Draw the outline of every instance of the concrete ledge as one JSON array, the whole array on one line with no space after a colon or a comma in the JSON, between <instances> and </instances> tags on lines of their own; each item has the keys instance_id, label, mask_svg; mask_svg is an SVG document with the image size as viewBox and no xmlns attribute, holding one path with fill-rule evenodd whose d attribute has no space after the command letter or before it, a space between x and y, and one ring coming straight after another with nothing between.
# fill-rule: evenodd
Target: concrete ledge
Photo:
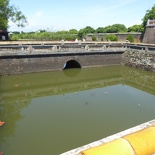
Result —
<instances>
[{"instance_id":1,"label":"concrete ledge","mask_svg":"<svg viewBox=\"0 0 155 155\"><path fill-rule=\"evenodd\" d=\"M88 150L82 152L81 154L84 155L116 155L116 152L119 155L134 155L133 149L132 148L130 144L125 139L121 138L118 139L103 145L101 145L97 147L88 149Z\"/></svg>"},{"instance_id":2,"label":"concrete ledge","mask_svg":"<svg viewBox=\"0 0 155 155\"><path fill-rule=\"evenodd\" d=\"M155 118L154 120L144 123L132 128L126 130L116 134L102 139L86 145L75 149L64 153L60 155L112 155L116 154L123 155L133 155L151 155L155 154Z\"/></svg>"}]
</instances>

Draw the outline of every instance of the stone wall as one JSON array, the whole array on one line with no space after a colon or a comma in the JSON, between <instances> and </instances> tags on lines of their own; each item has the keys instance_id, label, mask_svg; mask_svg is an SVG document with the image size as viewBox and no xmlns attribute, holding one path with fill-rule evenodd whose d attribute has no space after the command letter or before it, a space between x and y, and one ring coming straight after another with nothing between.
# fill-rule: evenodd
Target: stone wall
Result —
<instances>
[{"instance_id":1,"label":"stone wall","mask_svg":"<svg viewBox=\"0 0 155 155\"><path fill-rule=\"evenodd\" d=\"M0 75L11 74L17 74L35 72L49 71L58 70L62 70L65 63L70 60L74 60L78 62L81 66L82 68L89 67L101 66L110 65L117 65L121 64L122 60L122 53L124 52L108 52L110 53L104 52L84 52L82 53L73 53L45 54L36 54L22 55L2 56L0 58Z\"/></svg>"},{"instance_id":2,"label":"stone wall","mask_svg":"<svg viewBox=\"0 0 155 155\"><path fill-rule=\"evenodd\" d=\"M146 70L155 72L155 52L152 52L152 53L147 50L147 47L145 50L129 49L125 52L126 58L125 63L126 65L134 67L139 68Z\"/></svg>"},{"instance_id":3,"label":"stone wall","mask_svg":"<svg viewBox=\"0 0 155 155\"><path fill-rule=\"evenodd\" d=\"M155 44L155 25L151 26L147 26L144 34L143 41L141 42L145 43L150 44Z\"/></svg>"},{"instance_id":4,"label":"stone wall","mask_svg":"<svg viewBox=\"0 0 155 155\"><path fill-rule=\"evenodd\" d=\"M118 37L118 41L123 42L127 41L126 40L126 37L129 35L133 35L135 39L135 42L141 42L142 33L100 33L98 34L90 34L86 35L86 40L88 41L92 41L92 36L95 35L96 36L98 41L101 41L101 38L103 38L103 41L107 41L106 38L107 35L112 34L116 35Z\"/></svg>"}]
</instances>

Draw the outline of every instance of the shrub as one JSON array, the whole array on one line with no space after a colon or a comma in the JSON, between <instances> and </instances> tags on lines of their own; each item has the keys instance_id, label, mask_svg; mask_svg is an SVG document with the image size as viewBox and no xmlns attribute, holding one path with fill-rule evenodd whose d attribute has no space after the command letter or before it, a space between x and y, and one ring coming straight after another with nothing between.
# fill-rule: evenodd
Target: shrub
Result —
<instances>
[{"instance_id":1,"label":"shrub","mask_svg":"<svg viewBox=\"0 0 155 155\"><path fill-rule=\"evenodd\" d=\"M92 36L92 41L96 41L97 39L97 37L96 36Z\"/></svg>"},{"instance_id":2,"label":"shrub","mask_svg":"<svg viewBox=\"0 0 155 155\"><path fill-rule=\"evenodd\" d=\"M112 34L106 36L106 40L109 41L109 40L112 41L118 41L118 39L116 35Z\"/></svg>"},{"instance_id":3,"label":"shrub","mask_svg":"<svg viewBox=\"0 0 155 155\"><path fill-rule=\"evenodd\" d=\"M11 40L15 40L16 41L20 39L19 35L17 34L13 34L11 38Z\"/></svg>"},{"instance_id":4,"label":"shrub","mask_svg":"<svg viewBox=\"0 0 155 155\"><path fill-rule=\"evenodd\" d=\"M128 35L126 38L126 40L131 41L129 42L134 42L134 36L132 35Z\"/></svg>"}]
</instances>

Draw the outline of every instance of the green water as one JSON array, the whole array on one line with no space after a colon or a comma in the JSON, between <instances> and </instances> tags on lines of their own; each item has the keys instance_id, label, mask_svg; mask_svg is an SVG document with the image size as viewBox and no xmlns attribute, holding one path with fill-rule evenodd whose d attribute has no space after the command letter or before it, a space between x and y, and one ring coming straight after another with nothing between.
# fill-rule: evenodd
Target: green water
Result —
<instances>
[{"instance_id":1,"label":"green water","mask_svg":"<svg viewBox=\"0 0 155 155\"><path fill-rule=\"evenodd\" d=\"M28 74L22 75L2 76L0 80L0 90L1 96L0 101L0 120L6 122L5 126L0 127L0 151L7 155L57 155L64 152L86 144L95 141L150 120L155 119L155 74L153 73L126 67L118 66L114 66L110 67L106 67L86 69L75 69L62 71Z\"/></svg>"}]
</instances>

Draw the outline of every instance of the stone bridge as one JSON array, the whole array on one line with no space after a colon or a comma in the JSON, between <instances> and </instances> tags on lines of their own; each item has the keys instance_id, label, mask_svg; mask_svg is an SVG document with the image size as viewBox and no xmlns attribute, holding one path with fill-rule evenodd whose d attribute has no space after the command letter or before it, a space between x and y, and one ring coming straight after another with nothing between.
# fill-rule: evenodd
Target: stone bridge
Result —
<instances>
[{"instance_id":1,"label":"stone bridge","mask_svg":"<svg viewBox=\"0 0 155 155\"><path fill-rule=\"evenodd\" d=\"M151 46L146 46L130 44L124 43L125 44L119 43L70 43L66 44L62 43L56 44L46 44L42 45L36 44L31 45L25 44L20 44L6 45L0 46L0 75L11 74L15 74L35 72L50 71L57 70L61 70L69 68L83 68L100 66L113 65L119 65L124 63L124 53L127 49L144 50L146 49L150 51L155 51L155 47Z\"/></svg>"}]
</instances>

